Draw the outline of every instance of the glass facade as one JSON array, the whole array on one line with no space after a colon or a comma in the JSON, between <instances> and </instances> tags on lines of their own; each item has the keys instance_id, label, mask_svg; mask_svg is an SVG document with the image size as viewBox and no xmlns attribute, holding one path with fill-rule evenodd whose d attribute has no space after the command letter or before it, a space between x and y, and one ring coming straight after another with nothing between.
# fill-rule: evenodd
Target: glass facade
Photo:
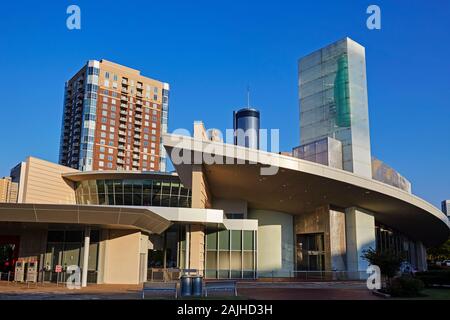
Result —
<instances>
[{"instance_id":1,"label":"glass facade","mask_svg":"<svg viewBox=\"0 0 450 320\"><path fill-rule=\"evenodd\" d=\"M297 158L321 164L340 169L342 169L342 145L340 141L328 137L297 147L293 148L292 155Z\"/></svg>"},{"instance_id":2,"label":"glass facade","mask_svg":"<svg viewBox=\"0 0 450 320\"><path fill-rule=\"evenodd\" d=\"M84 231L73 229L75 230L49 230L47 236L47 246L43 266L45 270L54 272L56 265L62 265L64 276L66 276L65 272L67 267L75 264L81 268L83 264L84 240ZM88 282L94 283L97 281L98 263L99 237L99 230L90 230L90 237L89 255L88 266ZM50 272L45 275L47 277L46 281L56 281L57 274L53 272Z\"/></svg>"},{"instance_id":3,"label":"glass facade","mask_svg":"<svg viewBox=\"0 0 450 320\"><path fill-rule=\"evenodd\" d=\"M179 181L167 180L163 179L139 179L87 180L77 183L76 188L76 198L77 204L96 205L115 205L150 206L179 207L191 208L191 190L183 186Z\"/></svg>"},{"instance_id":4,"label":"glass facade","mask_svg":"<svg viewBox=\"0 0 450 320\"><path fill-rule=\"evenodd\" d=\"M350 39L346 38L319 50L303 58L299 62L300 100L300 124L301 146L328 137L342 141L343 159L343 169L352 172L369 177L371 177L371 158L369 128L365 57L365 48Z\"/></svg>"},{"instance_id":5,"label":"glass facade","mask_svg":"<svg viewBox=\"0 0 450 320\"><path fill-rule=\"evenodd\" d=\"M220 279L231 278L256 278L256 231L242 230L219 230L212 228L207 228L205 235L205 274L206 278L216 278Z\"/></svg>"},{"instance_id":6,"label":"glass facade","mask_svg":"<svg viewBox=\"0 0 450 320\"><path fill-rule=\"evenodd\" d=\"M96 121L98 89L99 62L94 60L89 60L87 67L87 77L84 100L83 109L81 133L80 154L78 167L82 171L89 171L93 169L93 157L94 137L96 125Z\"/></svg>"}]
</instances>

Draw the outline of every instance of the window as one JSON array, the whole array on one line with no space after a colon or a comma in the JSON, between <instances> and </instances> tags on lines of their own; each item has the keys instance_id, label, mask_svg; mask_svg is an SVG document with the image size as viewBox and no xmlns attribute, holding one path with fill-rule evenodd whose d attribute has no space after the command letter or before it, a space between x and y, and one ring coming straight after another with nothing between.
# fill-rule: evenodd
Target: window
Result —
<instances>
[{"instance_id":1,"label":"window","mask_svg":"<svg viewBox=\"0 0 450 320\"><path fill-rule=\"evenodd\" d=\"M105 110L102 111L102 116L107 116L108 112Z\"/></svg>"},{"instance_id":2,"label":"window","mask_svg":"<svg viewBox=\"0 0 450 320\"><path fill-rule=\"evenodd\" d=\"M111 148L109 148L108 151L109 154L113 154L113 151L115 151Z\"/></svg>"},{"instance_id":3,"label":"window","mask_svg":"<svg viewBox=\"0 0 450 320\"><path fill-rule=\"evenodd\" d=\"M108 131L113 132L115 131L115 128L114 127L110 127L110 130Z\"/></svg>"},{"instance_id":4,"label":"window","mask_svg":"<svg viewBox=\"0 0 450 320\"><path fill-rule=\"evenodd\" d=\"M116 81L118 80L118 78L117 74L114 74L113 80Z\"/></svg>"},{"instance_id":5,"label":"window","mask_svg":"<svg viewBox=\"0 0 450 320\"><path fill-rule=\"evenodd\" d=\"M108 102L108 97L103 97L103 102Z\"/></svg>"},{"instance_id":6,"label":"window","mask_svg":"<svg viewBox=\"0 0 450 320\"><path fill-rule=\"evenodd\" d=\"M105 147L101 147L99 148L100 152L105 152Z\"/></svg>"},{"instance_id":7,"label":"window","mask_svg":"<svg viewBox=\"0 0 450 320\"><path fill-rule=\"evenodd\" d=\"M105 78L108 79L109 79L110 75L109 72L105 72Z\"/></svg>"},{"instance_id":8,"label":"window","mask_svg":"<svg viewBox=\"0 0 450 320\"><path fill-rule=\"evenodd\" d=\"M107 123L107 118L103 117L102 116L101 122L103 123Z\"/></svg>"},{"instance_id":9,"label":"window","mask_svg":"<svg viewBox=\"0 0 450 320\"><path fill-rule=\"evenodd\" d=\"M100 132L101 138L106 138L106 133L105 132L101 132L101 134Z\"/></svg>"},{"instance_id":10,"label":"window","mask_svg":"<svg viewBox=\"0 0 450 320\"><path fill-rule=\"evenodd\" d=\"M103 161L99 161L98 165L101 167L105 166L104 165L104 162Z\"/></svg>"},{"instance_id":11,"label":"window","mask_svg":"<svg viewBox=\"0 0 450 320\"><path fill-rule=\"evenodd\" d=\"M101 130L106 131L107 129L106 125L101 125Z\"/></svg>"},{"instance_id":12,"label":"window","mask_svg":"<svg viewBox=\"0 0 450 320\"><path fill-rule=\"evenodd\" d=\"M105 157L105 155L104 154L100 154L99 157L99 158L103 160Z\"/></svg>"},{"instance_id":13,"label":"window","mask_svg":"<svg viewBox=\"0 0 450 320\"><path fill-rule=\"evenodd\" d=\"M105 87L109 87L109 80L104 80L104 85Z\"/></svg>"},{"instance_id":14,"label":"window","mask_svg":"<svg viewBox=\"0 0 450 320\"><path fill-rule=\"evenodd\" d=\"M108 155L108 161L112 161L113 160L113 156L112 155Z\"/></svg>"},{"instance_id":15,"label":"window","mask_svg":"<svg viewBox=\"0 0 450 320\"><path fill-rule=\"evenodd\" d=\"M107 163L107 167L110 168L112 168L112 163Z\"/></svg>"}]
</instances>

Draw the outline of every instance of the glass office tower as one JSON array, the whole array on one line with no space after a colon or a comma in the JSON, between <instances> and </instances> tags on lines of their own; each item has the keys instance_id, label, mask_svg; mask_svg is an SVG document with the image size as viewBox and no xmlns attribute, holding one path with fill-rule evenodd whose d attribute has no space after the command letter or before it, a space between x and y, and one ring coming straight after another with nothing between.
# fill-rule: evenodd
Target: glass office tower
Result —
<instances>
[{"instance_id":1,"label":"glass office tower","mask_svg":"<svg viewBox=\"0 0 450 320\"><path fill-rule=\"evenodd\" d=\"M345 38L299 59L300 126L300 144L304 145L328 137L333 138L342 142L343 169L367 177L372 178L368 107L367 82L366 77L365 48L349 38Z\"/></svg>"}]
</instances>

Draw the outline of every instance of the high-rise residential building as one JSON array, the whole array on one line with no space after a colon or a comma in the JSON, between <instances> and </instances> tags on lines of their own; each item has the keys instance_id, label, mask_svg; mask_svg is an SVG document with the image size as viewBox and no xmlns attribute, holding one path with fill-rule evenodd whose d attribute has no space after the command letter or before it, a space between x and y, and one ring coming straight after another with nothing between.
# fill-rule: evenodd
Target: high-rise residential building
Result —
<instances>
[{"instance_id":1,"label":"high-rise residential building","mask_svg":"<svg viewBox=\"0 0 450 320\"><path fill-rule=\"evenodd\" d=\"M90 60L65 84L64 109L62 122L59 163L82 171L97 170L166 171L166 154L161 142L161 135L167 132L169 84L142 76L139 70L132 69L106 60Z\"/></svg>"},{"instance_id":2,"label":"high-rise residential building","mask_svg":"<svg viewBox=\"0 0 450 320\"><path fill-rule=\"evenodd\" d=\"M442 202L442 210L450 219L450 200L445 200L443 201Z\"/></svg>"},{"instance_id":3,"label":"high-rise residential building","mask_svg":"<svg viewBox=\"0 0 450 320\"><path fill-rule=\"evenodd\" d=\"M342 142L343 169L367 177L372 178L370 137L369 132L368 100L365 55L365 48L349 38L345 38L330 45L316 51L304 57L299 60L300 127L300 144L305 145L329 137Z\"/></svg>"},{"instance_id":4,"label":"high-rise residential building","mask_svg":"<svg viewBox=\"0 0 450 320\"><path fill-rule=\"evenodd\" d=\"M3 177L0 181L0 203L15 203L17 202L18 190L18 184L12 181L11 177Z\"/></svg>"}]
</instances>

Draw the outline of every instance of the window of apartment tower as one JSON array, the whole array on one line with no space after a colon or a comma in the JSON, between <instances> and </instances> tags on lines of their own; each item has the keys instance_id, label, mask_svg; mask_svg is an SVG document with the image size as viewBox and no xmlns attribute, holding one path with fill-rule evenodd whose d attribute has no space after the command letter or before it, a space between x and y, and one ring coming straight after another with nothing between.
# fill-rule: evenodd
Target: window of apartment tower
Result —
<instances>
[{"instance_id":1,"label":"window of apartment tower","mask_svg":"<svg viewBox=\"0 0 450 320\"><path fill-rule=\"evenodd\" d=\"M109 75L110 77L109 72L105 72L105 78L108 79L109 79Z\"/></svg>"}]
</instances>

